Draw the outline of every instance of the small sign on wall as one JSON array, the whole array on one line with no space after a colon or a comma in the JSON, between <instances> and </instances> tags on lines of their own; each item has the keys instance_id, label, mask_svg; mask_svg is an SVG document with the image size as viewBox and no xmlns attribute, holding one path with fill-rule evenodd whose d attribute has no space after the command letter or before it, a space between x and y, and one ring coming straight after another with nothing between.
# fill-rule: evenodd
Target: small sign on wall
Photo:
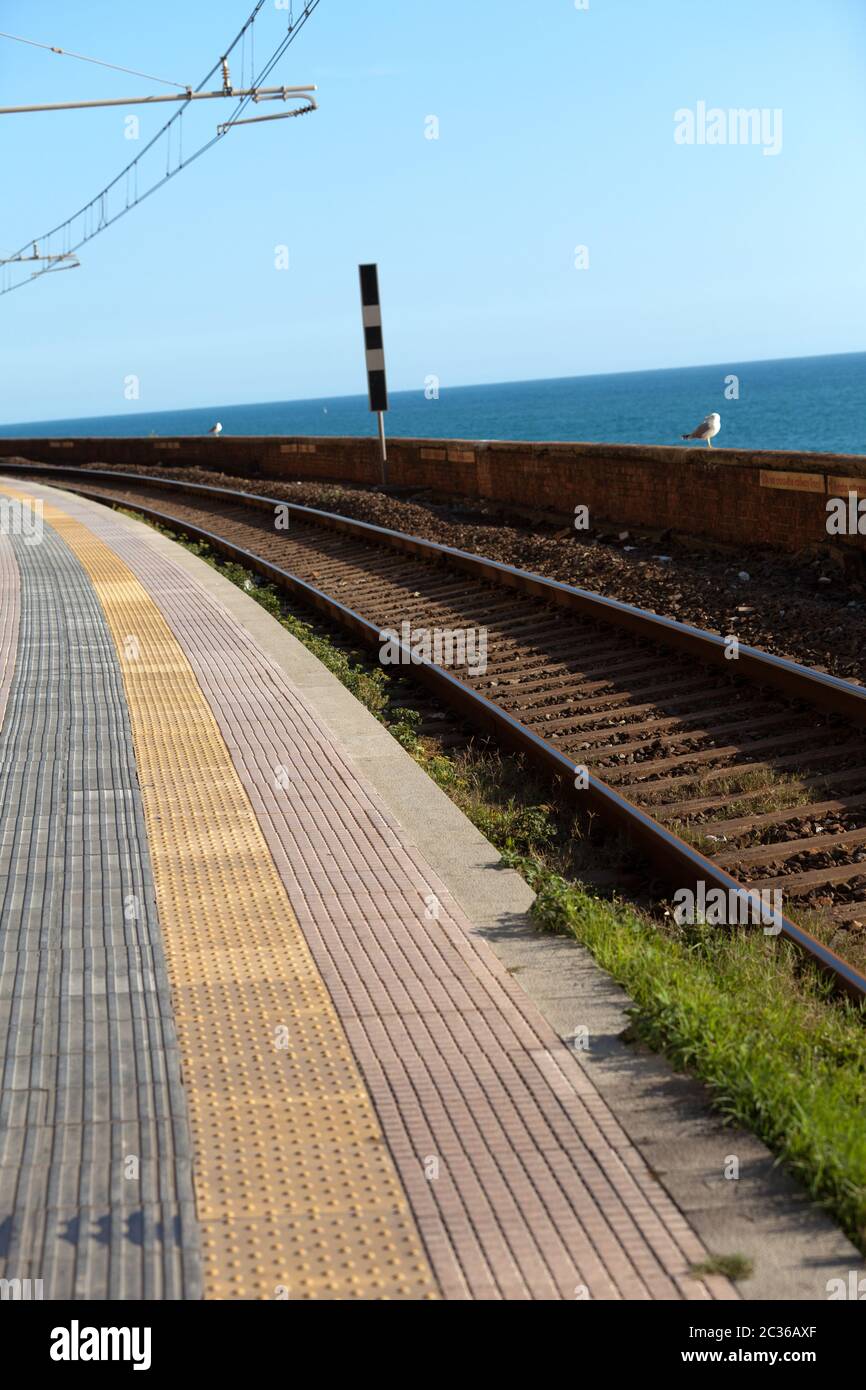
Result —
<instances>
[{"instance_id":1,"label":"small sign on wall","mask_svg":"<svg viewBox=\"0 0 866 1390\"><path fill-rule=\"evenodd\" d=\"M825 476L821 474L790 472L772 470L760 470L760 486L765 487L786 490L817 493L823 494L825 490Z\"/></svg>"}]
</instances>

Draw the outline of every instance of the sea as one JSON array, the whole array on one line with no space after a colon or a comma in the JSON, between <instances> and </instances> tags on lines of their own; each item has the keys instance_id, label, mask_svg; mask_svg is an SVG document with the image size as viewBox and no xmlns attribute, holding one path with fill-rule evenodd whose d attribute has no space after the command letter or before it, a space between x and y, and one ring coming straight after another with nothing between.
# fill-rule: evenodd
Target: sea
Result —
<instances>
[{"instance_id":1,"label":"sea","mask_svg":"<svg viewBox=\"0 0 866 1390\"><path fill-rule=\"evenodd\" d=\"M429 381L421 389L392 392L385 426L391 437L453 438L477 440L582 441L674 446L712 410L722 417L715 447L852 453L866 455L866 352L858 353L453 387ZM24 437L191 436L204 434L219 420L225 435L373 435L377 429L365 395L247 404L221 404L147 413L132 404L125 414L0 425L0 435Z\"/></svg>"}]
</instances>

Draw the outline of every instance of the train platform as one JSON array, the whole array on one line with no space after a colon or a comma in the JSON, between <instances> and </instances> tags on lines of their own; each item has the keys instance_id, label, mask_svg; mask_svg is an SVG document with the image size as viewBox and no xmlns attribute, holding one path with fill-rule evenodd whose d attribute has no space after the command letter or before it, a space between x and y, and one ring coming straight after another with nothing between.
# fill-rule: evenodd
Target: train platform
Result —
<instances>
[{"instance_id":1,"label":"train platform","mask_svg":"<svg viewBox=\"0 0 866 1390\"><path fill-rule=\"evenodd\" d=\"M41 1281L45 1299L737 1299L744 1294L719 1274L699 1272L722 1243L746 1239L775 1250L763 1295L822 1298L826 1278L850 1269L857 1255L829 1222L789 1191L768 1193L773 1162L755 1141L737 1135L746 1170L734 1215L721 1172L733 1142L656 1058L625 1064L614 1043L624 999L575 944L536 939L523 918L532 894L370 715L271 617L204 562L139 522L58 489L0 477L0 989L0 1279ZM592 1020L600 1048L569 1047L568 1035ZM691 1168L673 1154L685 1124L693 1142Z\"/></svg>"}]
</instances>

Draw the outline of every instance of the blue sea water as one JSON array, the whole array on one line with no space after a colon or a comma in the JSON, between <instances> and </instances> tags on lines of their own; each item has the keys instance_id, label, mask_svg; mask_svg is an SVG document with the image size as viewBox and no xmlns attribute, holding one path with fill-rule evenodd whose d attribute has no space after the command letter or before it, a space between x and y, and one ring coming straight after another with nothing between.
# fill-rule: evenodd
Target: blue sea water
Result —
<instances>
[{"instance_id":1,"label":"blue sea water","mask_svg":"<svg viewBox=\"0 0 866 1390\"><path fill-rule=\"evenodd\" d=\"M675 444L710 411L718 411L723 424L715 446L866 454L866 353L849 354L459 387L441 386L438 399L427 399L424 390L393 392L386 426L391 437L421 437ZM204 434L219 419L226 435L368 435L376 432L365 395L243 405L219 405L146 414L131 405L127 414L1 426L0 436L159 436Z\"/></svg>"}]
</instances>

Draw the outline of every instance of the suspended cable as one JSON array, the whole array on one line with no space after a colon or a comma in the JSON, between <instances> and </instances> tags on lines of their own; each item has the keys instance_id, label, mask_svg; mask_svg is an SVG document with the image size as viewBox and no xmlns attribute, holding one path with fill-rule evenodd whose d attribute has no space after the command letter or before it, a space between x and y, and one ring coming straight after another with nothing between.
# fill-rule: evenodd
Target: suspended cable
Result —
<instances>
[{"instance_id":1,"label":"suspended cable","mask_svg":"<svg viewBox=\"0 0 866 1390\"><path fill-rule=\"evenodd\" d=\"M147 74L136 70L65 50L57 46L49 45L6 33L0 31L0 37L9 40L36 47L50 52L139 77L163 85L175 87L182 91L186 89L187 84L181 84Z\"/></svg>"},{"instance_id":2,"label":"suspended cable","mask_svg":"<svg viewBox=\"0 0 866 1390\"><path fill-rule=\"evenodd\" d=\"M255 87L261 86L287 50L308 18L318 4L320 0L307 0L302 14L298 21L294 22L292 9L290 10L289 27L288 33L251 85ZM234 124L239 124L238 118L254 98L246 95L240 102L235 112L218 128L218 139Z\"/></svg>"},{"instance_id":3,"label":"suspended cable","mask_svg":"<svg viewBox=\"0 0 866 1390\"><path fill-rule=\"evenodd\" d=\"M187 168L221 140L253 98L248 95L241 98L228 120L219 126L216 133L185 158L181 158L174 169L169 169L150 186L140 190L139 171L143 160L162 138L170 139L171 126L181 121L190 104L187 100L148 142L137 156L92 199L74 214L37 239L44 241L56 234L60 234L68 252L73 252L139 205L183 169ZM321 0L307 0L303 12L296 22L291 18L289 31L265 64L252 86L258 88L280 60L318 6ZM243 26L194 90L200 93L223 66L253 25L266 1L259 0ZM133 196L115 212L107 213L107 202L110 194L119 186L123 198L125 180L128 199L128 184L133 184ZM46 271L40 271L29 279L6 285L0 292L1 296L32 282ZM92 218L98 205L101 213L99 227L92 226ZM315 103L310 96L305 110L315 109ZM25 251L34 241L30 237L20 250ZM75 229L80 219L83 229ZM300 112L288 112L280 114L292 115Z\"/></svg>"}]
</instances>

